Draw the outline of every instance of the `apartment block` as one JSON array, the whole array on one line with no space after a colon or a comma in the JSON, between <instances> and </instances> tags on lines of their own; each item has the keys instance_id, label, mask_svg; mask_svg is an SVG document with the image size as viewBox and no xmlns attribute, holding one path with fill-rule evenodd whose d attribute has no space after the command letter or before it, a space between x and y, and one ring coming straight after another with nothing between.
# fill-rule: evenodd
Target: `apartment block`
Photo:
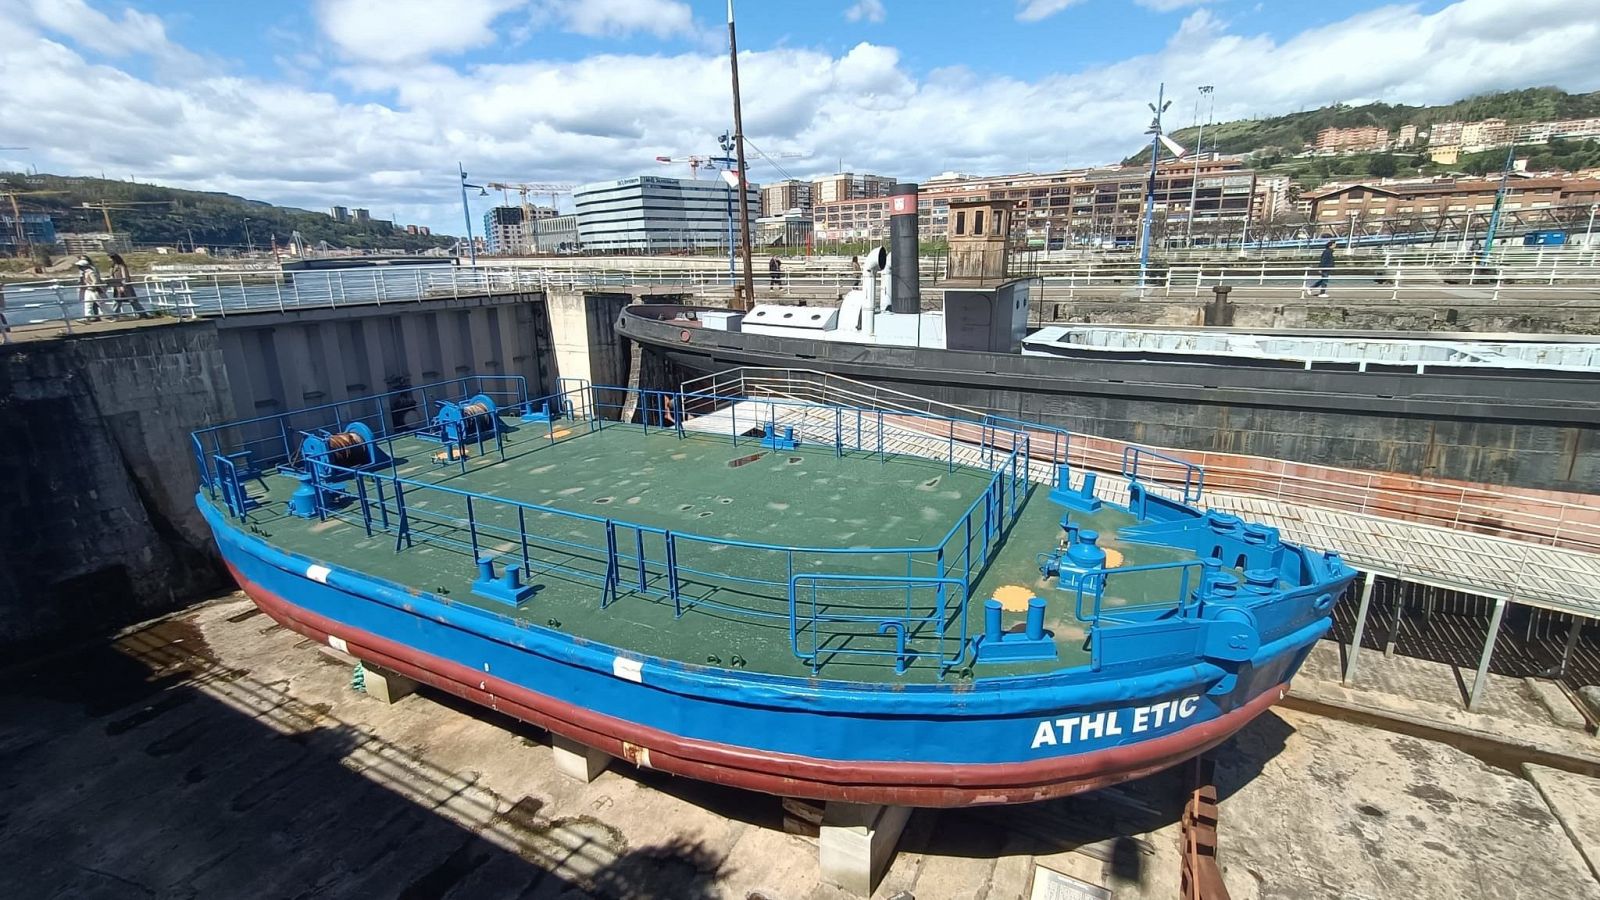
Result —
<instances>
[{"instance_id":1,"label":"apartment block","mask_svg":"<svg viewBox=\"0 0 1600 900\"><path fill-rule=\"evenodd\" d=\"M1487 215L1492 212L1500 183L1498 178L1483 179L1437 179L1424 181L1330 186L1310 195L1312 221L1333 227L1355 218L1359 221L1426 219L1474 214ZM1508 181L1504 211L1509 212L1558 209L1564 207L1585 207L1600 200L1600 179L1578 179L1519 177Z\"/></svg>"},{"instance_id":2,"label":"apartment block","mask_svg":"<svg viewBox=\"0 0 1600 900\"><path fill-rule=\"evenodd\" d=\"M930 179L920 187L919 230L924 239L945 238L950 233L949 203L967 200L1007 200L1013 204L1013 227L1022 238L1057 245L1069 243L1127 246L1138 240L1150 171L1144 166L1132 166L1095 170L1073 170L973 178L953 174ZM1155 204L1160 223L1185 228L1192 215L1196 232L1241 227L1247 216L1256 216L1256 174L1237 159L1213 158L1160 165L1156 175Z\"/></svg>"},{"instance_id":3,"label":"apartment block","mask_svg":"<svg viewBox=\"0 0 1600 900\"><path fill-rule=\"evenodd\" d=\"M886 176L865 174L840 173L813 179L811 186L813 204L890 196L897 179Z\"/></svg>"},{"instance_id":4,"label":"apartment block","mask_svg":"<svg viewBox=\"0 0 1600 900\"><path fill-rule=\"evenodd\" d=\"M1329 127L1318 132L1315 147L1317 151L1338 153L1375 151L1387 149L1389 138L1387 130L1377 126L1361 126L1346 128Z\"/></svg>"},{"instance_id":5,"label":"apartment block","mask_svg":"<svg viewBox=\"0 0 1600 900\"><path fill-rule=\"evenodd\" d=\"M795 179L788 179L763 185L761 189L761 213L762 217L784 216L794 209L809 217L813 204L813 186L811 182Z\"/></svg>"}]
</instances>

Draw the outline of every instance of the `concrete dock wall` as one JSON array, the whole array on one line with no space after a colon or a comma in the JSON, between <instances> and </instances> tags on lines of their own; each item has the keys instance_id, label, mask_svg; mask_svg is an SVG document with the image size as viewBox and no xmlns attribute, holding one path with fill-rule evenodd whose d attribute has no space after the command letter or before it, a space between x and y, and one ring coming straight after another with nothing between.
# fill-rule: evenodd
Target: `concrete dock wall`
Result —
<instances>
[{"instance_id":1,"label":"concrete dock wall","mask_svg":"<svg viewBox=\"0 0 1600 900\"><path fill-rule=\"evenodd\" d=\"M197 472L188 433L204 426L474 373L523 375L533 396L554 390L557 374L555 343L542 294L241 315L193 322L174 321L0 346L0 484L0 650L48 646L118 629L231 585L216 561L209 532L194 505Z\"/></svg>"},{"instance_id":2,"label":"concrete dock wall","mask_svg":"<svg viewBox=\"0 0 1600 900\"><path fill-rule=\"evenodd\" d=\"M299 311L230 317L218 323L225 363L239 417L265 416L305 407L473 374L524 376L531 397L553 392L556 381L556 345L543 296L532 294Z\"/></svg>"},{"instance_id":3,"label":"concrete dock wall","mask_svg":"<svg viewBox=\"0 0 1600 900\"><path fill-rule=\"evenodd\" d=\"M0 595L0 647L45 643L107 631L173 608L197 594L220 587L226 578L209 553L210 539L193 504L194 464L187 434L193 429L235 415L216 327L202 322L160 325L72 339L7 345L0 359L0 472Z\"/></svg>"}]
</instances>

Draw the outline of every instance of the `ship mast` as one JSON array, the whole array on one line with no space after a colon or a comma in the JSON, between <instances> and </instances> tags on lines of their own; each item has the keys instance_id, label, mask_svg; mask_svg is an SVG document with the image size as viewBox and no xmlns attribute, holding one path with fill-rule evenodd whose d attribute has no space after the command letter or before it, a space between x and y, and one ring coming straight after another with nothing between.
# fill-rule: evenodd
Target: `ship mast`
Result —
<instances>
[{"instance_id":1,"label":"ship mast","mask_svg":"<svg viewBox=\"0 0 1600 900\"><path fill-rule=\"evenodd\" d=\"M733 142L735 147L738 202L741 248L743 255L743 294L734 298L733 309L748 310L753 300L753 271L746 177L746 167L743 137L733 0L727 0L728 28L732 82L734 129Z\"/></svg>"}]
</instances>

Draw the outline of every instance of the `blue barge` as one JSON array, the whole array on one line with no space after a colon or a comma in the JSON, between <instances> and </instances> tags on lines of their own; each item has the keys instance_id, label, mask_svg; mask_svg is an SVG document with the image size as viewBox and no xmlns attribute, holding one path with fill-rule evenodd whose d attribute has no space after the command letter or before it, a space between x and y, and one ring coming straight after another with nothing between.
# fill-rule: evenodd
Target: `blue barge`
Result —
<instances>
[{"instance_id":1,"label":"blue barge","mask_svg":"<svg viewBox=\"0 0 1600 900\"><path fill-rule=\"evenodd\" d=\"M734 396L634 390L563 381L556 394L532 398L519 377L475 376L209 428L192 435L201 483L196 499L239 586L277 622L361 658L641 766L779 795L918 806L1019 803L1095 789L1166 768L1220 743L1280 698L1355 573L1335 555L1283 542L1273 529L1198 508L1204 473L1180 460L1133 448L1116 474L1075 471L1066 464L1070 436L1045 426L995 417L971 420Z\"/></svg>"}]
</instances>

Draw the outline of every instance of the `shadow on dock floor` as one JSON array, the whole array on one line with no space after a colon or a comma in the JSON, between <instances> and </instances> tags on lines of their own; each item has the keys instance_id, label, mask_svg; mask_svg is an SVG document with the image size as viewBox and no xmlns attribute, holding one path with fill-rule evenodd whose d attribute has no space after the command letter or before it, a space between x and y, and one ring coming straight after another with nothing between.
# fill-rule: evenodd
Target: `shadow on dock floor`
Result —
<instances>
[{"instance_id":1,"label":"shadow on dock floor","mask_svg":"<svg viewBox=\"0 0 1600 900\"><path fill-rule=\"evenodd\" d=\"M289 696L283 685L262 683L211 658L199 629L180 619L161 622L107 644L51 658L0 677L0 810L0 872L8 872L8 895L31 897L364 897L441 898L494 897L711 898L723 863L699 843L681 839L635 849L616 830L589 816L549 818L532 797L508 804L467 777L438 768L416 754Z\"/></svg>"}]
</instances>

